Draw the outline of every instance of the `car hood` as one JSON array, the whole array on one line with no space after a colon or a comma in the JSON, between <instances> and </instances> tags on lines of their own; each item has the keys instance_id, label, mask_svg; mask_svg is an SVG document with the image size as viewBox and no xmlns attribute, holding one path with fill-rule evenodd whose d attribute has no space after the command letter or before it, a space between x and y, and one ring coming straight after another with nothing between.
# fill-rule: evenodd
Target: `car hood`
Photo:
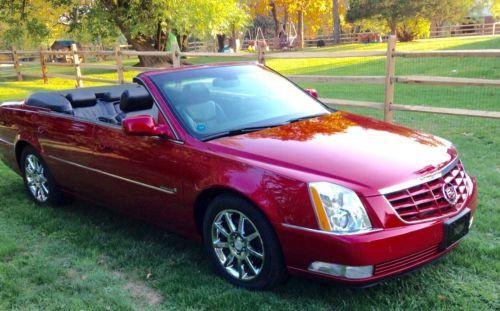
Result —
<instances>
[{"instance_id":1,"label":"car hood","mask_svg":"<svg viewBox=\"0 0 500 311\"><path fill-rule=\"evenodd\" d=\"M349 185L357 185L365 195L377 195L378 190L430 174L444 167L456 157L456 152L449 142L438 137L377 120L345 112L336 112L328 115L241 135L221 138L210 141L211 145L235 156L285 169L290 169L309 181L332 180Z\"/></svg>"}]
</instances>

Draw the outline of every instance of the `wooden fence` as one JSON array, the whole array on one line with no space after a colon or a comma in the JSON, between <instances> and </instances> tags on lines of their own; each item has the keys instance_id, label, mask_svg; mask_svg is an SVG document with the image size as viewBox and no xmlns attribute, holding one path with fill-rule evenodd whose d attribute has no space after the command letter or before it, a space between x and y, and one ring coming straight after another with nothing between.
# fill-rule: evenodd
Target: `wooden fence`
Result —
<instances>
[{"instance_id":1,"label":"wooden fence","mask_svg":"<svg viewBox=\"0 0 500 311\"><path fill-rule=\"evenodd\" d=\"M419 112L500 119L500 111L492 111L436 107L429 105L422 106L398 104L394 103L395 84L443 85L448 86L500 87L500 79L481 79L428 76L395 76L395 67L397 58L427 58L454 57L458 58L469 57L496 58L500 60L500 49L480 50L452 50L420 52L405 52L396 50L396 37L389 37L386 51L297 52L266 53L263 49L259 49L258 53L238 53L232 54L201 52L193 52L181 53L176 47L172 52L142 51L123 50L117 45L113 51L78 51L75 45L68 52L42 50L34 51L19 51L15 49L11 51L0 51L0 55L10 55L11 61L0 61L0 64L9 64L13 66L17 78L20 82L24 76L28 76L42 78L46 84L49 78L55 78L74 79L78 87L82 87L85 81L119 84L126 83L123 72L128 70L141 71L159 70L163 68L137 67L123 66L122 57L149 56L170 56L173 61L173 67L181 67L181 57L237 57L241 59L254 60L264 64L267 59L333 58L386 57L386 71L384 76L335 76L313 75L291 75L287 77L296 82L364 84L379 84L385 86L385 95L384 102L374 102L327 98L322 98L321 101L330 106L360 107L378 109L384 111L384 121L393 122L393 111ZM108 80L82 76L81 68L93 68L111 70L117 70L117 80ZM22 72L24 64L33 64L38 62L25 57L38 55L41 74L29 74ZM86 62L81 62L82 56L106 56L114 59L114 64L101 64ZM69 66L74 68L74 75L53 73L48 69L53 66ZM46 61L50 56L62 54L71 56L72 63L59 63Z\"/></svg>"}]
</instances>

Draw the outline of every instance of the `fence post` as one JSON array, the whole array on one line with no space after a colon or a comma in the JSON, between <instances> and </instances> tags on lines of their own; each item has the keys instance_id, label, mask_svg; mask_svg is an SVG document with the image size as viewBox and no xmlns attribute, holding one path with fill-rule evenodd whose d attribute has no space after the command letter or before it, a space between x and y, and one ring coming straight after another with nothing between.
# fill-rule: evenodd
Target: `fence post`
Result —
<instances>
[{"instance_id":1,"label":"fence post","mask_svg":"<svg viewBox=\"0 0 500 311\"><path fill-rule=\"evenodd\" d=\"M255 43L257 46L258 57L257 59L259 64L265 65L265 48L261 42L257 40L256 39Z\"/></svg>"},{"instance_id":2,"label":"fence post","mask_svg":"<svg viewBox=\"0 0 500 311\"><path fill-rule=\"evenodd\" d=\"M396 44L397 37L391 34L388 39L387 50L386 70L385 83L385 89L384 112L384 121L389 122L393 122L393 117L392 106L394 99L394 90L395 60L395 55L394 55Z\"/></svg>"},{"instance_id":3,"label":"fence post","mask_svg":"<svg viewBox=\"0 0 500 311\"><path fill-rule=\"evenodd\" d=\"M46 84L48 83L48 71L47 64L43 48L44 47L40 46L39 51L39 57L41 69L42 77L45 85Z\"/></svg>"},{"instance_id":4,"label":"fence post","mask_svg":"<svg viewBox=\"0 0 500 311\"><path fill-rule=\"evenodd\" d=\"M172 47L172 63L174 68L178 68L181 67L181 57L179 47L177 43L173 44L172 43L171 49Z\"/></svg>"},{"instance_id":5,"label":"fence post","mask_svg":"<svg viewBox=\"0 0 500 311\"><path fill-rule=\"evenodd\" d=\"M23 80L18 56L17 51L15 47L12 47L12 59L15 71L16 71L17 79L18 81L22 81Z\"/></svg>"},{"instance_id":6,"label":"fence post","mask_svg":"<svg viewBox=\"0 0 500 311\"><path fill-rule=\"evenodd\" d=\"M76 44L72 44L71 47L71 54L73 62L75 69L76 77L77 87L83 87L83 84L81 71L80 60L79 56L77 52L77 48Z\"/></svg>"},{"instance_id":7,"label":"fence post","mask_svg":"<svg viewBox=\"0 0 500 311\"><path fill-rule=\"evenodd\" d=\"M120 46L118 43L115 47L114 51L116 63L117 70L118 84L123 84L124 82L124 72L123 67L122 56Z\"/></svg>"}]
</instances>

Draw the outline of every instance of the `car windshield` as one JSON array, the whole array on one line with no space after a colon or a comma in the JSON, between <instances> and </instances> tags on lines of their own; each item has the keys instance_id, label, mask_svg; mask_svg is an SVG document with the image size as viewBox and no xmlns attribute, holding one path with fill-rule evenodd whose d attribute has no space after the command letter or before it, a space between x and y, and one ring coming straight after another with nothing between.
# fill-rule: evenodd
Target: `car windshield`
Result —
<instances>
[{"instance_id":1,"label":"car windshield","mask_svg":"<svg viewBox=\"0 0 500 311\"><path fill-rule=\"evenodd\" d=\"M276 126L305 118L326 114L330 112L326 107L289 81L269 69L255 65L238 65L232 66L210 67L158 74L151 77L153 82L161 91L171 105L172 109L189 133L198 139L207 140L219 137L238 134L262 128Z\"/></svg>"}]
</instances>

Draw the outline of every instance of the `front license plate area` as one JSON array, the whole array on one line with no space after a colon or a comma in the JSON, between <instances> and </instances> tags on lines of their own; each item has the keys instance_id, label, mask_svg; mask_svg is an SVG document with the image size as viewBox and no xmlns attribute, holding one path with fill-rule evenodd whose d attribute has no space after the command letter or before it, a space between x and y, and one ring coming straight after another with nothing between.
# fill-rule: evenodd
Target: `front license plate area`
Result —
<instances>
[{"instance_id":1,"label":"front license plate area","mask_svg":"<svg viewBox=\"0 0 500 311\"><path fill-rule=\"evenodd\" d=\"M466 209L456 216L450 219L449 219L444 222L444 230L443 241L441 245L441 249L446 249L466 235L469 231L469 228L471 212L467 207Z\"/></svg>"}]
</instances>

